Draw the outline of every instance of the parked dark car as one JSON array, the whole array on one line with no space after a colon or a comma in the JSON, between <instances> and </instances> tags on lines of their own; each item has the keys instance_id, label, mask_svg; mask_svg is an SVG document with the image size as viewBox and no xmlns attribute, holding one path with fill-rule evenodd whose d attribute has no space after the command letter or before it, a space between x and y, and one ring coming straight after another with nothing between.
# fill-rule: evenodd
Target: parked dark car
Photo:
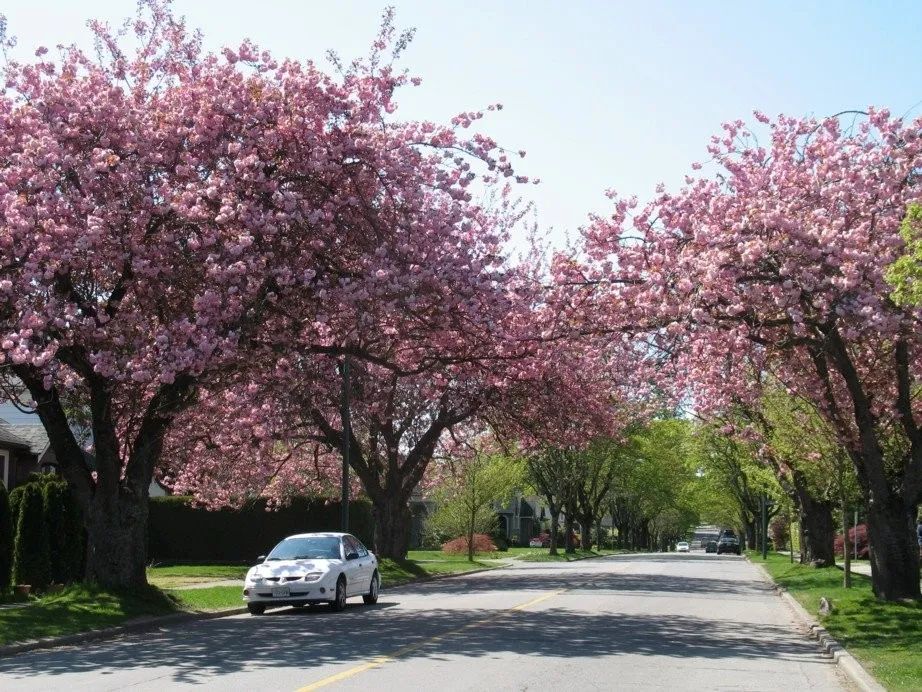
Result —
<instances>
[{"instance_id":1,"label":"parked dark car","mask_svg":"<svg viewBox=\"0 0 922 692\"><path fill-rule=\"evenodd\" d=\"M737 538L730 536L726 536L718 541L716 553L719 555L725 553L734 553L737 555L741 555L741 547Z\"/></svg>"},{"instance_id":2,"label":"parked dark car","mask_svg":"<svg viewBox=\"0 0 922 692\"><path fill-rule=\"evenodd\" d=\"M711 540L706 543L705 552L708 553L716 553L718 548L718 542L714 540Z\"/></svg>"}]
</instances>

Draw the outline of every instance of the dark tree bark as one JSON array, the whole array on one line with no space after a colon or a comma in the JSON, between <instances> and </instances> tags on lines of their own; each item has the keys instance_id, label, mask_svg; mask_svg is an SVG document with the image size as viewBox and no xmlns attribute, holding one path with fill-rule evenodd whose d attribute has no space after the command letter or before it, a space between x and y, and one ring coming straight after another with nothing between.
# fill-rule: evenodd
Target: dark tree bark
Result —
<instances>
[{"instance_id":1,"label":"dark tree bark","mask_svg":"<svg viewBox=\"0 0 922 692\"><path fill-rule=\"evenodd\" d=\"M549 552L550 555L558 555L557 535L559 530L560 520L560 509L555 505L549 503L549 507L551 518L551 524Z\"/></svg>"},{"instance_id":2,"label":"dark tree bark","mask_svg":"<svg viewBox=\"0 0 922 692\"><path fill-rule=\"evenodd\" d=\"M574 521L570 513L565 515L564 524L564 539L565 553L570 554L575 552L575 547L572 538L572 532Z\"/></svg>"},{"instance_id":3,"label":"dark tree bark","mask_svg":"<svg viewBox=\"0 0 922 692\"><path fill-rule=\"evenodd\" d=\"M920 599L919 555L912 536L912 527L922 495L922 433L915 420L912 407L912 376L910 372L908 344L899 338L894 345L893 366L897 384L896 408L903 433L908 443L908 450L901 459L886 460L876 414L846 345L835 326L830 326L826 333L825 354L813 354L816 369L828 392L832 390L829 380L829 362L833 365L844 381L849 394L854 424L858 432L860 448L850 450L859 482L864 490L868 513L868 528L871 547L872 584L875 595L884 600ZM844 433L843 412L838 409L834 397L829 394L830 414L834 423L838 422Z\"/></svg>"},{"instance_id":4,"label":"dark tree bark","mask_svg":"<svg viewBox=\"0 0 922 692\"><path fill-rule=\"evenodd\" d=\"M581 549L587 551L591 550L592 544L592 532L593 522L583 520L581 523L580 545Z\"/></svg>"},{"instance_id":5,"label":"dark tree bark","mask_svg":"<svg viewBox=\"0 0 922 692\"><path fill-rule=\"evenodd\" d=\"M802 528L801 563L821 567L830 567L835 565L834 545L835 537L835 522L833 517L834 503L816 498L809 492L804 482L797 478L795 473L795 489L800 523Z\"/></svg>"},{"instance_id":6,"label":"dark tree bark","mask_svg":"<svg viewBox=\"0 0 922 692\"><path fill-rule=\"evenodd\" d=\"M402 559L406 557L409 547L409 543L411 523L411 514L406 501L398 497L390 497L383 495L376 500L372 498L372 507L375 524L374 530L375 552L377 556L395 559Z\"/></svg>"}]
</instances>

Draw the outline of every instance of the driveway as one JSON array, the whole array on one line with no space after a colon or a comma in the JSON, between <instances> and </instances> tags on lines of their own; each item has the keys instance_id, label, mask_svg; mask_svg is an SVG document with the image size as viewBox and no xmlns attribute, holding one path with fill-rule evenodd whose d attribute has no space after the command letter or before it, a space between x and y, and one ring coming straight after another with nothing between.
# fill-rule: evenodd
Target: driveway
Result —
<instances>
[{"instance_id":1,"label":"driveway","mask_svg":"<svg viewBox=\"0 0 922 692\"><path fill-rule=\"evenodd\" d=\"M35 652L0 661L0 690L162 690L193 686L200 690L424 689L455 690L665 689L776 690L845 690L835 667L796 626L792 615L750 564L738 557L693 553L618 556L567 563L525 563L501 570L384 591L378 606L351 605L342 615L319 610L279 609L262 617L240 616L200 622L72 648Z\"/></svg>"}]
</instances>

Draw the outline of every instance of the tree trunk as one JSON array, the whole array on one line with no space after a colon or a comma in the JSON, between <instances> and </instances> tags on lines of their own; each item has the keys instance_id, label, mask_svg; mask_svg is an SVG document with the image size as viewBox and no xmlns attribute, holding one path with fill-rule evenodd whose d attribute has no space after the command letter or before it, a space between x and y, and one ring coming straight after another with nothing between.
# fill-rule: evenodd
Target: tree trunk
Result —
<instances>
[{"instance_id":1,"label":"tree trunk","mask_svg":"<svg viewBox=\"0 0 922 692\"><path fill-rule=\"evenodd\" d=\"M399 560L406 558L409 546L410 529L412 519L408 505L402 498L382 495L371 498L373 504L375 553L378 558L389 558Z\"/></svg>"},{"instance_id":2,"label":"tree trunk","mask_svg":"<svg viewBox=\"0 0 922 692\"><path fill-rule=\"evenodd\" d=\"M572 534L573 520L571 514L565 515L564 528L564 539L565 553L569 554L575 552L571 535Z\"/></svg>"},{"instance_id":3,"label":"tree trunk","mask_svg":"<svg viewBox=\"0 0 922 692\"><path fill-rule=\"evenodd\" d=\"M581 549L587 551L591 550L592 544L592 524L591 520L586 520L585 517L581 524L581 528L580 545Z\"/></svg>"},{"instance_id":4,"label":"tree trunk","mask_svg":"<svg viewBox=\"0 0 922 692\"><path fill-rule=\"evenodd\" d=\"M843 577L843 584L844 588L851 588L851 565L849 531L849 523L846 502L843 494L841 502L843 537L843 560L844 564Z\"/></svg>"},{"instance_id":5,"label":"tree trunk","mask_svg":"<svg viewBox=\"0 0 922 692\"><path fill-rule=\"evenodd\" d=\"M110 588L137 588L146 586L146 551L148 511L148 495L146 487L138 492L132 492L124 486L119 486L113 496L107 496L99 487L90 505L86 520L87 542L86 580Z\"/></svg>"},{"instance_id":6,"label":"tree trunk","mask_svg":"<svg viewBox=\"0 0 922 692\"><path fill-rule=\"evenodd\" d=\"M813 565L819 567L829 567L834 566L834 544L835 524L833 516L833 505L828 502L817 500L805 492L799 492L800 506L800 520L802 528L801 563Z\"/></svg>"},{"instance_id":7,"label":"tree trunk","mask_svg":"<svg viewBox=\"0 0 922 692\"><path fill-rule=\"evenodd\" d=\"M558 555L557 534L559 530L559 517L560 513L552 508L551 511L551 525L549 551L549 555Z\"/></svg>"},{"instance_id":8,"label":"tree trunk","mask_svg":"<svg viewBox=\"0 0 922 692\"><path fill-rule=\"evenodd\" d=\"M748 549L753 550L757 549L756 538L756 521L747 519L745 525L745 540Z\"/></svg>"},{"instance_id":9,"label":"tree trunk","mask_svg":"<svg viewBox=\"0 0 922 692\"><path fill-rule=\"evenodd\" d=\"M872 499L868 504L868 524L873 590L877 597L888 601L920 598L919 556L917 544L914 538L914 523L918 507L905 507L899 498L892 496L885 501Z\"/></svg>"}]
</instances>

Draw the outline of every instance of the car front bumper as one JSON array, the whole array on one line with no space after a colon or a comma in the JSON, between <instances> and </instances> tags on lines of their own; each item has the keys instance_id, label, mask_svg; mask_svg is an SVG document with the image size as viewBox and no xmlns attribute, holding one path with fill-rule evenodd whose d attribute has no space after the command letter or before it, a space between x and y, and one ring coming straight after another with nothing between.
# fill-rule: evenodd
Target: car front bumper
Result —
<instances>
[{"instance_id":1,"label":"car front bumper","mask_svg":"<svg viewBox=\"0 0 922 692\"><path fill-rule=\"evenodd\" d=\"M266 581L245 583L243 594L243 600L248 603L283 606L297 604L330 602L335 599L336 583L337 574L329 573L318 580L313 582L296 581L282 584ZM281 586L288 587L288 595L273 595L273 588L277 589Z\"/></svg>"}]
</instances>

